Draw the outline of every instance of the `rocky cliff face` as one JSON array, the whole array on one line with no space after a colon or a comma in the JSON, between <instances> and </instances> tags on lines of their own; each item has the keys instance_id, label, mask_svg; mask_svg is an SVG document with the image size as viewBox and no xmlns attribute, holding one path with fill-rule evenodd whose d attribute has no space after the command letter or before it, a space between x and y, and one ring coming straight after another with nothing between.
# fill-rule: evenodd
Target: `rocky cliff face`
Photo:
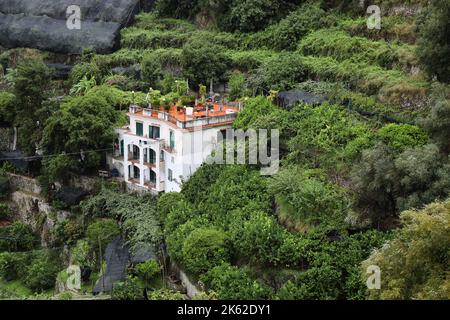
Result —
<instances>
[{"instance_id":1,"label":"rocky cliff face","mask_svg":"<svg viewBox=\"0 0 450 320\"><path fill-rule=\"evenodd\" d=\"M54 241L52 231L57 222L63 221L69 218L71 214L70 212L62 210L57 210L48 204L45 199L40 195L41 189L36 180L22 176L13 174L9 174L9 179L12 191L10 202L10 207L16 218L31 226L36 233L40 234L42 246L47 247L52 245Z\"/></svg>"},{"instance_id":2,"label":"rocky cliff face","mask_svg":"<svg viewBox=\"0 0 450 320\"><path fill-rule=\"evenodd\" d=\"M20 191L14 191L11 196L11 208L18 219L31 226L33 230L40 235L41 241L41 246L46 247L51 246L54 242L54 238L52 232L57 222L62 222L70 217L71 213L63 210L56 210L49 205L43 198L36 194Z\"/></svg>"},{"instance_id":3,"label":"rocky cliff face","mask_svg":"<svg viewBox=\"0 0 450 320\"><path fill-rule=\"evenodd\" d=\"M10 48L15 47L30 47L49 51L73 54L80 54L84 48L92 47L99 53L107 53L115 49L118 44L120 29L130 23L135 15L141 8L141 0L53 0L1 0L0 5L0 45ZM73 5L79 6L81 13L81 22L80 29L68 29L67 24L68 19L67 8Z\"/></svg>"}]
</instances>

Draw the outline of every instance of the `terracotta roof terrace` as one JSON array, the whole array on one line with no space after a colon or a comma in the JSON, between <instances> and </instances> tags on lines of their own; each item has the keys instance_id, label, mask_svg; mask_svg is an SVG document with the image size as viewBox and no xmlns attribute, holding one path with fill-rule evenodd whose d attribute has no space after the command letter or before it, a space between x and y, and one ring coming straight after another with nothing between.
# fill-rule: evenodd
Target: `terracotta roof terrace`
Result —
<instances>
[{"instance_id":1,"label":"terracotta roof terrace","mask_svg":"<svg viewBox=\"0 0 450 320\"><path fill-rule=\"evenodd\" d=\"M217 126L231 123L235 120L240 108L237 106L224 105L217 103L215 103L208 106L198 105L194 107L188 108L172 106L167 110L162 107L152 108L144 108L131 105L128 115L131 116L137 116L152 119L150 118L166 121L176 125L181 128L186 129L192 128L198 126Z\"/></svg>"}]
</instances>

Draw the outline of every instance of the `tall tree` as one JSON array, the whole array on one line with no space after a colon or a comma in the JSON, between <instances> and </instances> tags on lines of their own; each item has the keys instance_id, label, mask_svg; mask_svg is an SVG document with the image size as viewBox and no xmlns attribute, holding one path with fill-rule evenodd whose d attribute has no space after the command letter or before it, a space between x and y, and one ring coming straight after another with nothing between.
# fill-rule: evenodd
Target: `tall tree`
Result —
<instances>
[{"instance_id":1,"label":"tall tree","mask_svg":"<svg viewBox=\"0 0 450 320\"><path fill-rule=\"evenodd\" d=\"M52 74L52 70L47 67L42 61L31 59L24 59L18 65L11 75L11 81L13 85L13 92L16 98L15 110L14 111L15 116L14 125L19 127L19 144L22 150L33 155L40 140L44 122L46 121L45 112L42 112L43 103L47 96L48 89L50 88Z\"/></svg>"},{"instance_id":2,"label":"tall tree","mask_svg":"<svg viewBox=\"0 0 450 320\"><path fill-rule=\"evenodd\" d=\"M436 76L439 81L450 83L450 36L449 32L450 26L450 2L447 0L434 0L428 2L424 8L423 12L418 20L418 31L419 35L418 46L418 54L420 59L425 66L428 72L432 76Z\"/></svg>"},{"instance_id":3,"label":"tall tree","mask_svg":"<svg viewBox=\"0 0 450 320\"><path fill-rule=\"evenodd\" d=\"M114 136L114 128L119 117L118 113L110 103L102 96L95 92L90 92L84 96L76 97L72 97L62 103L59 110L50 116L44 129L42 142L45 153L51 156L44 163L44 167L48 170L47 174L52 177L59 178L63 172L65 178L71 172L88 170L98 166L107 149L111 147Z\"/></svg>"}]
</instances>

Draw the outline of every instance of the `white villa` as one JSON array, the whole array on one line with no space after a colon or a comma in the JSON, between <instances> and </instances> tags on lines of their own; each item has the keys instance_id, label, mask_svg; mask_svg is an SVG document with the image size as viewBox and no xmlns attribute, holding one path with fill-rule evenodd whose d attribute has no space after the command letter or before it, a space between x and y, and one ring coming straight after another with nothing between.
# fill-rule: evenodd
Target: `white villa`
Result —
<instances>
[{"instance_id":1,"label":"white villa","mask_svg":"<svg viewBox=\"0 0 450 320\"><path fill-rule=\"evenodd\" d=\"M164 192L179 192L181 188L181 182L187 180L200 166L211 153L217 144L220 135L224 137L226 129L230 128L239 111L239 107L215 103L208 103L204 106L197 103L195 107L179 108L173 105L170 109L156 108L143 108L133 105L129 107L129 124L123 128L117 129L118 140L115 146L115 152L110 162L111 169L116 169L127 184L129 189L150 191L155 193Z\"/></svg>"}]
</instances>

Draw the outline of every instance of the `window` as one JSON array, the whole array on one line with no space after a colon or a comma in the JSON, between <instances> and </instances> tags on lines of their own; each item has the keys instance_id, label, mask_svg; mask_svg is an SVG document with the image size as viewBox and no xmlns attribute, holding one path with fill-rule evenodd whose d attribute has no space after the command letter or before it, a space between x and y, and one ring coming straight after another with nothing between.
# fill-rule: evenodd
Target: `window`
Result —
<instances>
[{"instance_id":1,"label":"window","mask_svg":"<svg viewBox=\"0 0 450 320\"><path fill-rule=\"evenodd\" d=\"M156 173L152 170L150 170L150 181L152 184L156 184L156 179L157 181L156 177Z\"/></svg>"},{"instance_id":2,"label":"window","mask_svg":"<svg viewBox=\"0 0 450 320\"><path fill-rule=\"evenodd\" d=\"M164 152L165 151L161 150L160 155L160 161L164 162L165 161L165 157Z\"/></svg>"},{"instance_id":3,"label":"window","mask_svg":"<svg viewBox=\"0 0 450 320\"><path fill-rule=\"evenodd\" d=\"M139 147L138 147L134 145L133 146L132 158L135 160L140 160L140 151Z\"/></svg>"},{"instance_id":4,"label":"window","mask_svg":"<svg viewBox=\"0 0 450 320\"><path fill-rule=\"evenodd\" d=\"M175 147L175 138L174 131L170 130L170 148L174 149Z\"/></svg>"},{"instance_id":5,"label":"window","mask_svg":"<svg viewBox=\"0 0 450 320\"><path fill-rule=\"evenodd\" d=\"M168 179L171 183L173 180L173 171L170 169L168 169Z\"/></svg>"},{"instance_id":6,"label":"window","mask_svg":"<svg viewBox=\"0 0 450 320\"><path fill-rule=\"evenodd\" d=\"M156 163L156 152L154 150L150 149L149 150L149 163L154 164Z\"/></svg>"},{"instance_id":7,"label":"window","mask_svg":"<svg viewBox=\"0 0 450 320\"><path fill-rule=\"evenodd\" d=\"M143 136L143 123L137 122L136 123L136 135L141 136Z\"/></svg>"},{"instance_id":8,"label":"window","mask_svg":"<svg viewBox=\"0 0 450 320\"><path fill-rule=\"evenodd\" d=\"M156 126L149 126L149 138L154 139L159 139L160 137L160 127Z\"/></svg>"}]
</instances>

